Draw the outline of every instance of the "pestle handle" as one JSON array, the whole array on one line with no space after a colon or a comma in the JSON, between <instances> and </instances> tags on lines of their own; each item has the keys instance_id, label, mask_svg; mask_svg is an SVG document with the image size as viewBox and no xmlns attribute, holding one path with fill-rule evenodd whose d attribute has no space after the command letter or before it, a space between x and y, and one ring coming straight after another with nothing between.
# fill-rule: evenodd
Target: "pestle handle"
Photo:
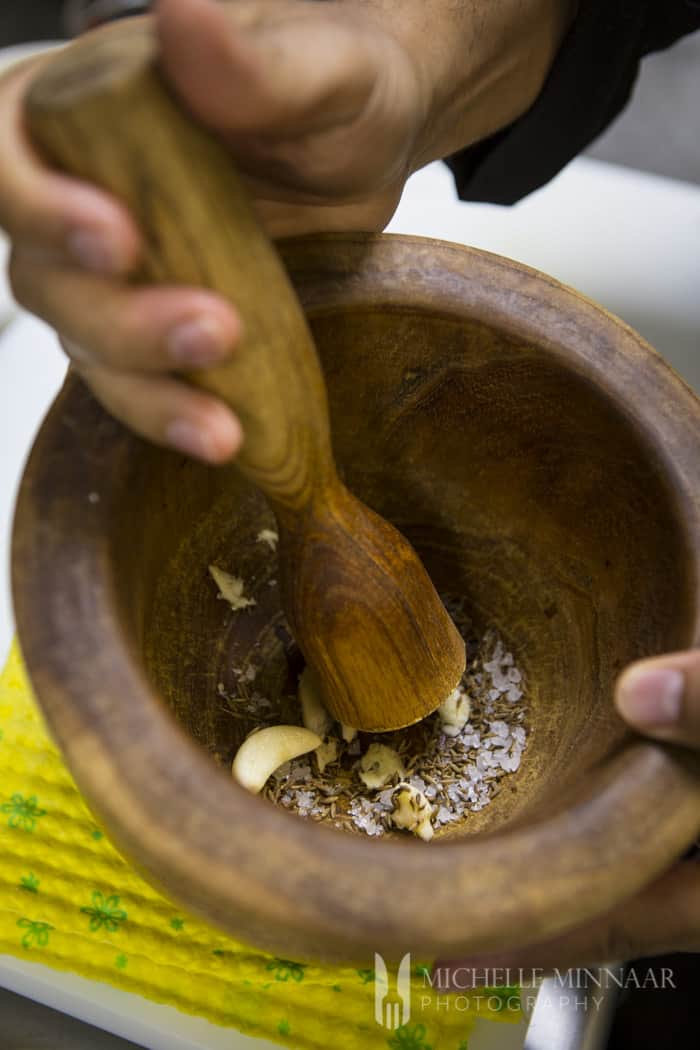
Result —
<instances>
[{"instance_id":1,"label":"pestle handle","mask_svg":"<svg viewBox=\"0 0 700 1050\"><path fill-rule=\"evenodd\" d=\"M101 186L127 205L145 238L145 256L137 281L206 287L234 302L243 323L243 338L234 358L223 365L186 375L188 380L227 401L242 421L245 439L236 464L268 497L277 511L299 511L335 479L325 386L311 334L285 270L261 226L226 148L191 119L171 94L158 69L156 39L149 17L122 21L82 37L49 61L27 93L26 116L29 133L39 149L60 169Z\"/></svg>"},{"instance_id":2,"label":"pestle handle","mask_svg":"<svg viewBox=\"0 0 700 1050\"><path fill-rule=\"evenodd\" d=\"M123 21L88 34L47 62L26 96L26 121L34 142L58 168L103 187L124 203L139 225L145 240L145 257L137 281L205 286L235 303L244 325L243 342L230 362L186 377L226 400L241 418L245 439L236 464L269 499L280 523L280 584L283 608L305 658L316 671L328 709L341 722L367 730L388 730L413 723L435 709L453 691L465 668L465 647L418 557L402 535L357 500L338 480L332 457L325 385L309 329L279 258L261 228L225 147L195 122L175 100L159 71L152 20L146 18Z\"/></svg>"}]
</instances>

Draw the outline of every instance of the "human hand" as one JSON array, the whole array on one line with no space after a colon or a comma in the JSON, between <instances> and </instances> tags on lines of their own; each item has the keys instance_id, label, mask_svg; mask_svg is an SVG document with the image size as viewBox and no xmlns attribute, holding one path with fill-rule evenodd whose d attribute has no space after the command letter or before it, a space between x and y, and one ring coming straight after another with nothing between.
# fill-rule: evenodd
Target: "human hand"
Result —
<instances>
[{"instance_id":1,"label":"human hand","mask_svg":"<svg viewBox=\"0 0 700 1050\"><path fill-rule=\"evenodd\" d=\"M473 978L474 983L492 983L495 971L502 975L504 969L548 972L619 960L623 961L669 953L700 951L700 864L695 857L680 862L634 897L594 920L547 941L514 950L452 962L436 963L453 975L452 987L461 989ZM618 681L615 700L619 712L632 728L655 739L700 750L700 651L692 650L641 661L626 669Z\"/></svg>"},{"instance_id":2,"label":"human hand","mask_svg":"<svg viewBox=\"0 0 700 1050\"><path fill-rule=\"evenodd\" d=\"M273 237L328 230L379 230L389 221L410 171L508 124L534 101L568 20L568 3L558 0L508 0L496 5L480 0L462 6L443 0L408 6L400 0L354 0L314 3L304 0L243 0L222 4L207 0L158 0L155 17L164 70L187 108L226 142L246 180L262 222ZM242 440L241 426L228 408L214 398L177 380L177 372L212 366L235 352L242 325L233 305L203 290L166 287L133 288L125 280L139 262L140 234L124 208L96 189L46 170L27 141L21 121L22 98L42 59L8 73L0 82L0 222L12 239L11 280L17 300L56 329L75 367L108 411L149 439L215 463L231 458Z\"/></svg>"}]
</instances>

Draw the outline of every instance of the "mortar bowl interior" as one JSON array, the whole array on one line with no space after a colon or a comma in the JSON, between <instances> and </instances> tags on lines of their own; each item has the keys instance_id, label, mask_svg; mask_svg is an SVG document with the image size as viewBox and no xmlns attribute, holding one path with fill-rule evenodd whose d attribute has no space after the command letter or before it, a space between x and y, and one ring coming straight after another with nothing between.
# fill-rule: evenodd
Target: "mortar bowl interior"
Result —
<instances>
[{"instance_id":1,"label":"mortar bowl interior","mask_svg":"<svg viewBox=\"0 0 700 1050\"><path fill-rule=\"evenodd\" d=\"M637 657L697 645L700 458L698 402L639 336L569 289L516 263L452 245L411 238L342 236L289 241L283 252L313 327L327 380L336 459L347 486L411 539L441 592L465 597L476 624L496 626L525 672L529 697L529 742L520 768L490 805L429 845L399 836L370 840L303 819L247 794L232 782L227 765L249 726L232 716L220 693L236 688L236 672L250 660L263 667L257 689L277 697L295 680L304 661L283 626L273 555L255 537L275 522L262 497L231 468L209 469L140 441L106 416L79 381L71 378L42 428L23 481L14 531L14 594L21 644L35 691L83 794L124 852L169 895L241 938L291 958L366 959L368 951L445 957L541 939L612 906L664 869L694 837L700 808L700 777L694 756L634 737L613 711L613 686L620 669ZM236 615L217 596L207 571L211 562L243 578L256 606Z\"/></svg>"}]
</instances>

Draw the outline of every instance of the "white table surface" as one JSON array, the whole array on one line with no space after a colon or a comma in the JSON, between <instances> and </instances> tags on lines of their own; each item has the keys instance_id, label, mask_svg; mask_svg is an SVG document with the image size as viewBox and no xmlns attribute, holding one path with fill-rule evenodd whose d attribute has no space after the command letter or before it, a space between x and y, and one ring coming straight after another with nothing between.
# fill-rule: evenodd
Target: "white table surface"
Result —
<instances>
[{"instance_id":1,"label":"white table surface","mask_svg":"<svg viewBox=\"0 0 700 1050\"><path fill-rule=\"evenodd\" d=\"M390 230L450 239L510 256L549 273L595 299L636 327L694 385L700 389L700 187L579 158L549 185L512 209L457 203L449 172L438 163L417 174L410 182ZM38 425L61 382L65 366L52 333L38 321L22 315L13 320L0 340L0 660L8 647L12 631L7 570L11 514L22 465ZM152 1050L264 1050L272 1045L252 1040L109 987L0 956L0 984L129 1039ZM512 1050L523 1045L523 1030L483 1024L470 1041L470 1050ZM0 326L16 312L6 288L0 283Z\"/></svg>"}]
</instances>

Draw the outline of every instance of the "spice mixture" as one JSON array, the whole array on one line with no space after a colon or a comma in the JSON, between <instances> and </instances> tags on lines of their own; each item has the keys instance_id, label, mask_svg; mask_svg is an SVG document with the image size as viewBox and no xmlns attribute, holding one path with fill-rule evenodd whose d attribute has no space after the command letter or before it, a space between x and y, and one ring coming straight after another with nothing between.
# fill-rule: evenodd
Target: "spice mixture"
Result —
<instances>
[{"instance_id":1,"label":"spice mixture","mask_svg":"<svg viewBox=\"0 0 700 1050\"><path fill-rule=\"evenodd\" d=\"M262 793L270 800L302 816L329 822L336 827L381 837L393 827L398 785L409 785L429 803L430 822L429 833L463 822L469 813L484 809L500 790L503 779L518 770L527 742L526 682L513 657L493 628L479 636L473 626L461 600L443 599L467 645L467 669L453 699L470 715L464 725L445 725L438 712L414 726L388 733L374 734L360 733L348 740L336 722L331 735L337 756L321 773L314 753L306 754L282 765L269 779ZM360 762L372 744L391 748L400 758L403 769L390 775L378 790L369 788L360 777ZM227 697L234 711L242 702L248 715L255 713L261 724L269 724L275 719L272 703L252 690L255 672L249 669L238 677L241 697Z\"/></svg>"}]
</instances>

